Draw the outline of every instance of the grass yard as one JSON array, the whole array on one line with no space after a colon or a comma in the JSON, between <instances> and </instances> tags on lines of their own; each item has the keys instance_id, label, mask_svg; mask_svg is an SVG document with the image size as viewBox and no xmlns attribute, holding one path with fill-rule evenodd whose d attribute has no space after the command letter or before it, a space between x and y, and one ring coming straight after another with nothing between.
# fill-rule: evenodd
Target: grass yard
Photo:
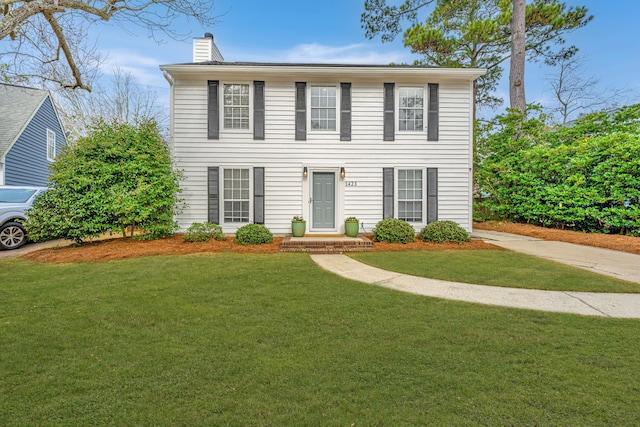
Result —
<instances>
[{"instance_id":1,"label":"grass yard","mask_svg":"<svg viewBox=\"0 0 640 427\"><path fill-rule=\"evenodd\" d=\"M364 263L384 269L417 276L458 282L507 287L564 291L604 292L623 293L640 293L640 284L625 281L535 257L511 251L477 250L457 250L453 251L424 251L352 253L348 255Z\"/></svg>"},{"instance_id":2,"label":"grass yard","mask_svg":"<svg viewBox=\"0 0 640 427\"><path fill-rule=\"evenodd\" d=\"M245 255L224 254L152 257L105 263L65 264L39 264L17 259L0 261L0 425L294 425L298 426L445 425L635 425L640 417L640 321L586 317L491 307L421 297L346 280L321 270L304 254Z\"/></svg>"}]
</instances>

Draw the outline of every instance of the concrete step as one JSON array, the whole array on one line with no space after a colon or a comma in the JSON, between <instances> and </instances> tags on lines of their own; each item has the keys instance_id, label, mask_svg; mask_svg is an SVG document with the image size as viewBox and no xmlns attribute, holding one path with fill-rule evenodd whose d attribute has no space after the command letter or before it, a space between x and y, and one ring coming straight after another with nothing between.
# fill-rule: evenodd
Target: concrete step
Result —
<instances>
[{"instance_id":1,"label":"concrete step","mask_svg":"<svg viewBox=\"0 0 640 427\"><path fill-rule=\"evenodd\" d=\"M318 254L331 254L349 252L357 252L368 251L373 248L373 244L371 240L361 235L357 237L347 237L343 235L317 235L319 236L307 235L304 237L293 237L289 235L283 239L281 246L281 252L306 252Z\"/></svg>"}]
</instances>

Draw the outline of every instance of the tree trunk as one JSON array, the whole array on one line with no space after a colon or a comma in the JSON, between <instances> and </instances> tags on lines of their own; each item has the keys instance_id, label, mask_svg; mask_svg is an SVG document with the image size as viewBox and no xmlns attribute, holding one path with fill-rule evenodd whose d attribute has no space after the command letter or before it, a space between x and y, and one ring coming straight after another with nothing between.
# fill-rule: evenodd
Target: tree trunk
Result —
<instances>
[{"instance_id":1,"label":"tree trunk","mask_svg":"<svg viewBox=\"0 0 640 427\"><path fill-rule=\"evenodd\" d=\"M509 83L510 101L510 107L525 113L526 107L525 88L524 83L525 61L525 31L526 9L526 0L513 0L513 12L511 22L511 46L510 69Z\"/></svg>"}]
</instances>

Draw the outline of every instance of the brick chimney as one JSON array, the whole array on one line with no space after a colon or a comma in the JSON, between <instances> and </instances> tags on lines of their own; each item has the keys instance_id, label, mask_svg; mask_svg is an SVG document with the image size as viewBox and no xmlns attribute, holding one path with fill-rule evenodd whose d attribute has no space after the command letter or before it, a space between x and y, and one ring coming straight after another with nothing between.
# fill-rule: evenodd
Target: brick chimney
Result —
<instances>
[{"instance_id":1,"label":"brick chimney","mask_svg":"<svg viewBox=\"0 0 640 427\"><path fill-rule=\"evenodd\" d=\"M204 37L193 38L193 63L214 61L223 63L224 59L214 42L214 36L210 33L205 33Z\"/></svg>"}]
</instances>

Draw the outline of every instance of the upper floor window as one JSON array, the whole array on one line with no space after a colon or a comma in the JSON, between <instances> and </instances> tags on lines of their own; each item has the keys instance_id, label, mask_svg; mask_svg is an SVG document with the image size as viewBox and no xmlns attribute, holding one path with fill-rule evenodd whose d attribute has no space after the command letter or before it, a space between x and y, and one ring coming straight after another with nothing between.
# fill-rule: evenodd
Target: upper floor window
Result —
<instances>
[{"instance_id":1,"label":"upper floor window","mask_svg":"<svg viewBox=\"0 0 640 427\"><path fill-rule=\"evenodd\" d=\"M336 117L336 97L337 91L335 86L311 86L311 130L316 131L335 131L337 122Z\"/></svg>"},{"instance_id":2,"label":"upper floor window","mask_svg":"<svg viewBox=\"0 0 640 427\"><path fill-rule=\"evenodd\" d=\"M56 152L56 135L54 131L50 129L46 129L47 139L47 158L50 162L55 160Z\"/></svg>"},{"instance_id":3,"label":"upper floor window","mask_svg":"<svg viewBox=\"0 0 640 427\"><path fill-rule=\"evenodd\" d=\"M250 113L250 90L248 84L225 84L223 96L223 120L225 129L249 129Z\"/></svg>"},{"instance_id":4,"label":"upper floor window","mask_svg":"<svg viewBox=\"0 0 640 427\"><path fill-rule=\"evenodd\" d=\"M401 131L424 131L424 87L400 87L398 93L398 99L399 103L398 110L398 118L399 116L398 129Z\"/></svg>"}]
</instances>

